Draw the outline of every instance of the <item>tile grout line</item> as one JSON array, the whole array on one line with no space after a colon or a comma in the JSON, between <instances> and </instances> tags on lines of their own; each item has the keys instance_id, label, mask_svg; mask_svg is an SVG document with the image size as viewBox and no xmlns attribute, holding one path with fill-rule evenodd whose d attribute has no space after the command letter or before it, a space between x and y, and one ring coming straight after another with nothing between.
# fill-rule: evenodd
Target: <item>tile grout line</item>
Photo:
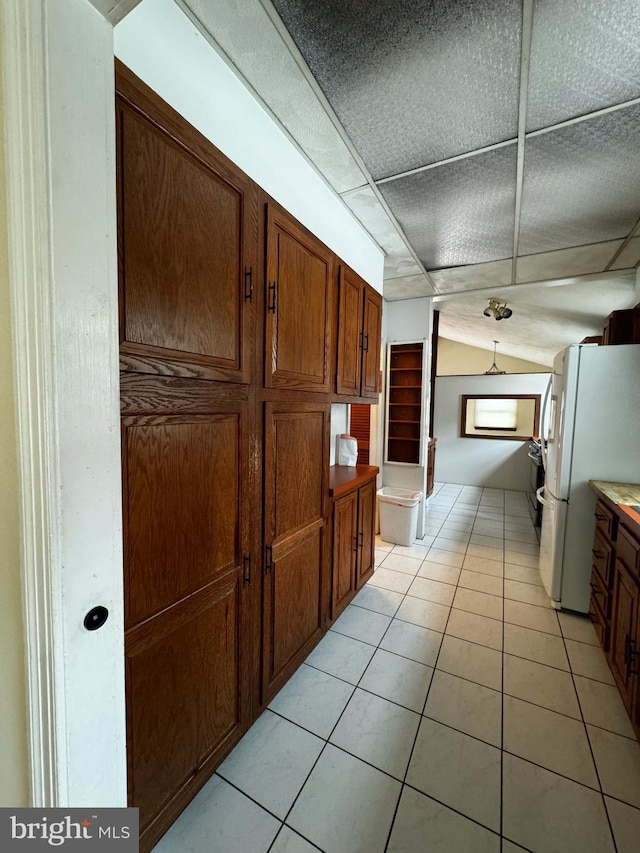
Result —
<instances>
[{"instance_id":1,"label":"tile grout line","mask_svg":"<svg viewBox=\"0 0 640 853\"><path fill-rule=\"evenodd\" d=\"M385 853L388 849L396 819L402 794L404 789L407 784L407 778L423 720L425 717L425 712L434 677L437 669L437 665L446 634L446 630L453 608L453 602L456 593L454 593L452 603L449 607L449 612L443 629L440 643L436 657L434 661L431 677L423 705L418 726L414 738L407 763L394 813L389 829L384 849ZM459 580L462 569L461 567L458 576L458 582L455 586L457 592ZM451 508L445 517L445 520L450 515ZM419 792L426 796L424 792ZM455 502L452 506L455 506ZM468 542L467 547L468 550ZM465 553L466 556L466 548Z\"/></svg>"},{"instance_id":2,"label":"tile grout line","mask_svg":"<svg viewBox=\"0 0 640 853\"><path fill-rule=\"evenodd\" d=\"M567 640L562 629L562 625L557 611L556 611L566 655L569 663L571 679L579 710L582 724L592 760L598 783L604 811L609 828L614 849L617 853L618 848L611 820L607 806L599 768L596 759L584 714L580 697L575 679L575 675L569 654L567 644Z\"/></svg>"}]
</instances>

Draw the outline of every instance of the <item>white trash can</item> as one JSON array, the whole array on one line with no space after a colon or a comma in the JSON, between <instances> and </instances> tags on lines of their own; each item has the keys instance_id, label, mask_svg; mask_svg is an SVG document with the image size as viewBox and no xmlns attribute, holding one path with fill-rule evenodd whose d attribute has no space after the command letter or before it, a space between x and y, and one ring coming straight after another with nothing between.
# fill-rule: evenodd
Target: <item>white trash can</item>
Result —
<instances>
[{"instance_id":1,"label":"white trash can","mask_svg":"<svg viewBox=\"0 0 640 853\"><path fill-rule=\"evenodd\" d=\"M415 540L417 529L418 509L423 497L423 492L390 487L384 487L377 492L379 506L380 528L381 538L385 541L401 545L411 545Z\"/></svg>"}]
</instances>

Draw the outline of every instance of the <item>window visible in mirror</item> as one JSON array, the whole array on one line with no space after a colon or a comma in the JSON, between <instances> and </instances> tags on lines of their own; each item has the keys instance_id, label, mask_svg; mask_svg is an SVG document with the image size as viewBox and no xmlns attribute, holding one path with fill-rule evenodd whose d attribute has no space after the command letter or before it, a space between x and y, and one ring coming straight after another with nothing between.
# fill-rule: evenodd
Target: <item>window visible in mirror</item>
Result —
<instances>
[{"instance_id":1,"label":"window visible in mirror","mask_svg":"<svg viewBox=\"0 0 640 853\"><path fill-rule=\"evenodd\" d=\"M460 436L468 438L495 439L527 441L539 434L540 407L541 395L463 395L461 399Z\"/></svg>"}]
</instances>

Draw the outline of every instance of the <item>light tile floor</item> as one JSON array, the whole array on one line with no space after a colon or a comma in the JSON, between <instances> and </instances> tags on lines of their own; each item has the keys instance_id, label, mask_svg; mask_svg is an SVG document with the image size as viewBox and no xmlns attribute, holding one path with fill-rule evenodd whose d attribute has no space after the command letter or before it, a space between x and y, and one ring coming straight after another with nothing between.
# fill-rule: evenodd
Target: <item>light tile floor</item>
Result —
<instances>
[{"instance_id":1,"label":"light tile floor","mask_svg":"<svg viewBox=\"0 0 640 853\"><path fill-rule=\"evenodd\" d=\"M551 609L537 571L538 544L523 493L438 483L427 513L427 537L407 548L378 541L374 576L155 849L155 853L408 853L602 853L636 853L640 848L640 750L588 618Z\"/></svg>"}]
</instances>

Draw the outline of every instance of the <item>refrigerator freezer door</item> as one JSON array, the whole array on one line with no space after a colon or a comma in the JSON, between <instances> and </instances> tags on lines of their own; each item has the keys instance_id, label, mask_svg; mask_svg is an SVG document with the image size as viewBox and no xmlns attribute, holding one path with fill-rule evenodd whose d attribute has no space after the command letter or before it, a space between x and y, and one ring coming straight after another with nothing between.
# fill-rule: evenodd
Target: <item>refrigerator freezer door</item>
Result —
<instances>
[{"instance_id":1,"label":"refrigerator freezer door","mask_svg":"<svg viewBox=\"0 0 640 853\"><path fill-rule=\"evenodd\" d=\"M539 565L541 580L553 606L559 608L562 583L562 573L564 542L564 534L566 519L567 503L556 499L543 486L537 493L543 505Z\"/></svg>"},{"instance_id":2,"label":"refrigerator freezer door","mask_svg":"<svg viewBox=\"0 0 640 853\"><path fill-rule=\"evenodd\" d=\"M550 442L549 463L550 475L547 480L548 490L555 498L565 500L569 498L575 422L575 415L581 352L581 346L572 346L559 353L554 362L554 372L552 378L552 407L555 411L552 429L553 438Z\"/></svg>"}]
</instances>

